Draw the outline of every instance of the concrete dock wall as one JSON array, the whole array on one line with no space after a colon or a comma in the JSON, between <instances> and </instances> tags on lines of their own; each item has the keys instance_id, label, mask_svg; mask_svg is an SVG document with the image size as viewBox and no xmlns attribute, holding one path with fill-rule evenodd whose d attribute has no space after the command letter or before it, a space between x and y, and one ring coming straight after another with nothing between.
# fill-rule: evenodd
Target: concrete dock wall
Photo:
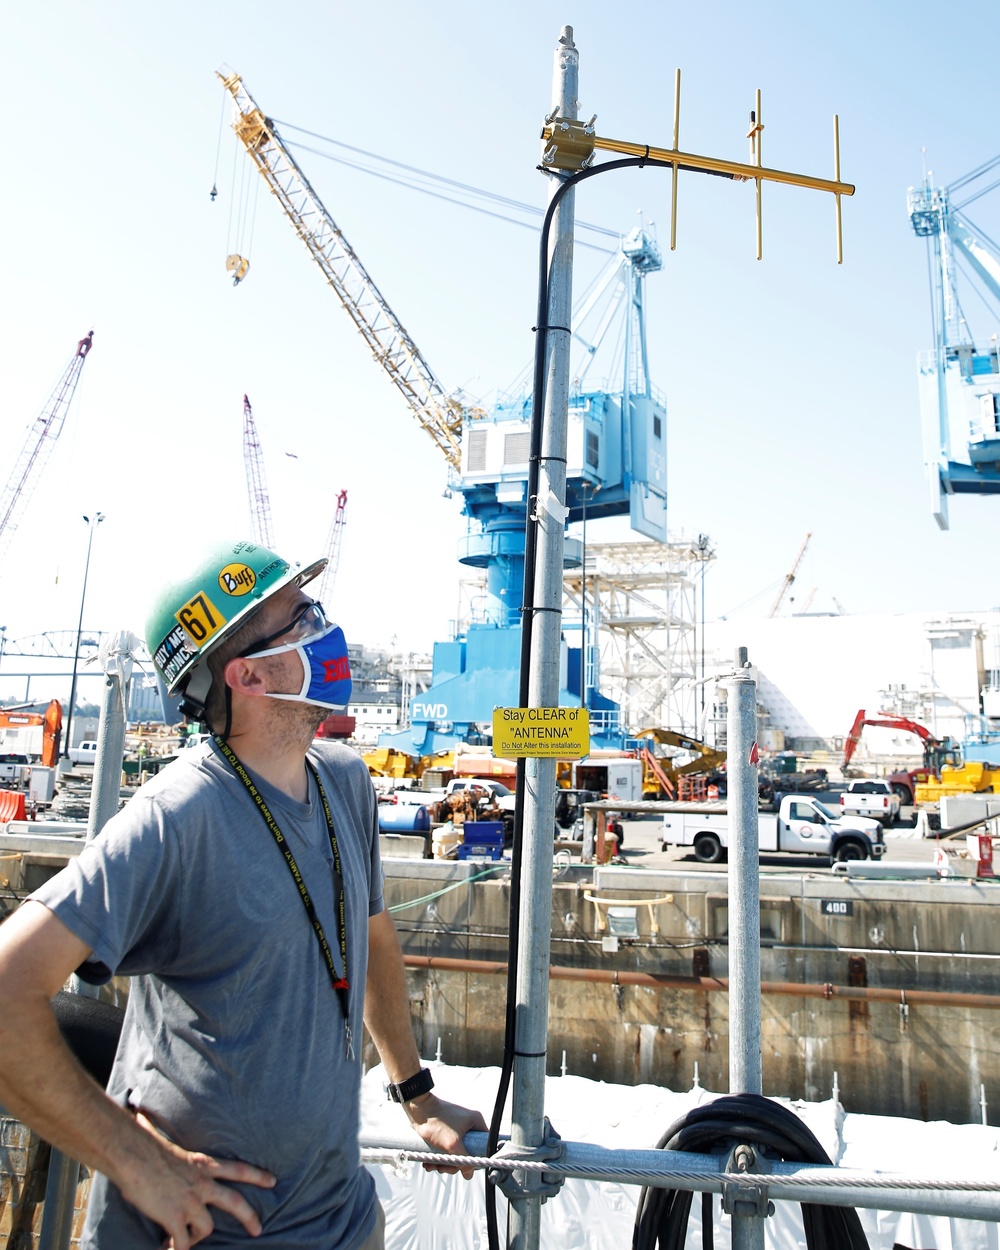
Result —
<instances>
[{"instance_id":1,"label":"concrete dock wall","mask_svg":"<svg viewBox=\"0 0 1000 1250\"><path fill-rule=\"evenodd\" d=\"M991 1124L1000 1122L1000 884L967 878L928 881L862 880L809 871L761 878L763 1068L765 1092L812 1099L828 1098L836 1081L847 1111L979 1123L983 1086ZM556 869L553 893L548 1072L568 1072L607 1081L689 1088L697 1068L702 1085L728 1089L728 883L725 871L679 871L564 865ZM509 865L396 859L386 861L386 897L410 961L486 961L491 968L410 966L411 1015L423 1055L458 1064L493 1065L501 1062L508 958ZM5 858L0 915L66 861L45 849ZM616 927L634 922L635 936L610 940L610 906L626 908Z\"/></svg>"},{"instance_id":2,"label":"concrete dock wall","mask_svg":"<svg viewBox=\"0 0 1000 1250\"><path fill-rule=\"evenodd\" d=\"M846 1110L979 1123L983 1084L991 1122L1000 1122L1000 971L999 884L965 879L939 882L849 880L825 874L768 877L761 883L764 1092L813 1099L829 1097L836 1081ZM663 873L623 868L566 870L554 886L548 1071L572 1073L614 1082L690 1086L697 1065L702 1085L728 1089L728 912L725 873ZM420 959L506 963L509 886L503 873L472 880L484 866L398 861L387 864L386 898L395 915L405 954ZM454 1063L489 1066L501 1060L506 984L502 971L431 966L410 968L411 1012L423 1054ZM635 909L636 938L606 942L608 905ZM625 984L630 974L682 979L684 984ZM598 978L618 973L622 982L559 979L562 968ZM669 897L649 908L644 899Z\"/></svg>"}]
</instances>

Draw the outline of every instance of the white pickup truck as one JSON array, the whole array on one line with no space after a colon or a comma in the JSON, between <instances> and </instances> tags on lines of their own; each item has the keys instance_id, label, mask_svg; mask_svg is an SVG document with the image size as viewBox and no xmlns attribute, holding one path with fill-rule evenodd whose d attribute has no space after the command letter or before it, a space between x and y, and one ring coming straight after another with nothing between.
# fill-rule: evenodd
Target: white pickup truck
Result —
<instances>
[{"instance_id":1,"label":"white pickup truck","mask_svg":"<svg viewBox=\"0 0 1000 1250\"><path fill-rule=\"evenodd\" d=\"M843 819L837 811L809 795L785 795L776 814L758 813L759 850L763 852L820 855L840 861L879 858L886 852L881 827L877 821L865 818ZM725 803L689 804L678 804L663 815L662 843L664 850L671 846L691 846L697 859L707 863L723 862L727 857L729 818Z\"/></svg>"},{"instance_id":2,"label":"white pickup truck","mask_svg":"<svg viewBox=\"0 0 1000 1250\"><path fill-rule=\"evenodd\" d=\"M901 800L888 781L871 779L857 779L851 781L840 797L841 813L846 816L860 816L871 817L885 826L891 826L900 816Z\"/></svg>"},{"instance_id":3,"label":"white pickup truck","mask_svg":"<svg viewBox=\"0 0 1000 1250\"><path fill-rule=\"evenodd\" d=\"M97 739L82 740L77 746L70 748L68 755L72 764L88 764L92 765L96 762L97 748Z\"/></svg>"},{"instance_id":4,"label":"white pickup truck","mask_svg":"<svg viewBox=\"0 0 1000 1250\"><path fill-rule=\"evenodd\" d=\"M27 755L14 753L0 753L0 785L19 784L29 766L29 759Z\"/></svg>"}]
</instances>

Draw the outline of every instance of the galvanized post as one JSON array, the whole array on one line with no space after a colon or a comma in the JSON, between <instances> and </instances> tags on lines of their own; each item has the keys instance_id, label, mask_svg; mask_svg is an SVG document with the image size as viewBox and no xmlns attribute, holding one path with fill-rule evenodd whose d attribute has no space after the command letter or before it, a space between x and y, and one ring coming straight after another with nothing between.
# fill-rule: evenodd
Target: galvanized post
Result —
<instances>
[{"instance_id":1,"label":"galvanized post","mask_svg":"<svg viewBox=\"0 0 1000 1250\"><path fill-rule=\"evenodd\" d=\"M87 841L93 840L119 807L126 726L126 708L132 668L132 649L138 640L127 631L119 631L105 654L102 650L105 679L102 696L87 834Z\"/></svg>"},{"instance_id":2,"label":"galvanized post","mask_svg":"<svg viewBox=\"0 0 1000 1250\"><path fill-rule=\"evenodd\" d=\"M538 527L537 554L532 602L536 610L533 622L530 658L529 705L558 706L564 547L567 425L572 299L574 192L570 190L554 212L550 245L547 325L536 330L546 335L546 386L537 498L528 501ZM513 1071L511 1141L517 1147L537 1148L544 1139L544 1088L546 1064L556 760L528 759L525 767L523 889L520 912L521 933L528 939L522 944L516 987L516 1054ZM540 1185L539 1173L517 1173L519 1181L529 1196L512 1202L509 1221L510 1250L536 1250L539 1243L541 1196L530 1196ZM561 117L577 118L578 58L571 27L563 27L555 52L553 105ZM552 180L550 198L560 187Z\"/></svg>"},{"instance_id":3,"label":"galvanized post","mask_svg":"<svg viewBox=\"0 0 1000 1250\"><path fill-rule=\"evenodd\" d=\"M729 827L729 1036L730 1094L762 1094L762 1057L760 967L759 855L756 723L756 684L751 674L746 647L736 653L736 672L725 681L728 690L727 731L727 771ZM764 1215L732 1211L732 1250L764 1250Z\"/></svg>"},{"instance_id":4,"label":"galvanized post","mask_svg":"<svg viewBox=\"0 0 1000 1250\"><path fill-rule=\"evenodd\" d=\"M79 1179L79 1163L56 1149L51 1149L47 1178L42 1223L38 1243L38 1250L68 1250L71 1240L76 1191Z\"/></svg>"},{"instance_id":5,"label":"galvanized post","mask_svg":"<svg viewBox=\"0 0 1000 1250\"><path fill-rule=\"evenodd\" d=\"M86 840L93 840L117 811L119 806L126 726L126 708L133 661L132 650L138 644L135 636L127 631L120 631L101 649L100 658L105 674L100 711ZM97 998L98 989L74 975L71 987L76 994Z\"/></svg>"},{"instance_id":6,"label":"galvanized post","mask_svg":"<svg viewBox=\"0 0 1000 1250\"><path fill-rule=\"evenodd\" d=\"M101 658L106 674L101 704L87 834L88 842L93 839L118 809L125 738L127 694L132 667L132 649L136 644L135 637L125 630L116 635L107 653L102 647ZM75 1197L79 1176L79 1163L54 1148L50 1156L43 1219L39 1240L39 1250L68 1250L71 1238ZM74 976L71 980L73 992L96 999L98 988Z\"/></svg>"}]
</instances>

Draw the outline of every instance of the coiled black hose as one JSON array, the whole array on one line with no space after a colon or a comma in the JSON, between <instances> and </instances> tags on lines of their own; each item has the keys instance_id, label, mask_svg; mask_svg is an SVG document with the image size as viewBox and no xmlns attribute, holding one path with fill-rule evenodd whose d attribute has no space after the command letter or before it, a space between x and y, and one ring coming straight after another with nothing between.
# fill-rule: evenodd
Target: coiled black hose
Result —
<instances>
[{"instance_id":1,"label":"coiled black hose","mask_svg":"<svg viewBox=\"0 0 1000 1250\"><path fill-rule=\"evenodd\" d=\"M669 1128L657 1144L658 1149L707 1154L727 1152L741 1142L752 1144L766 1159L830 1165L831 1161L810 1129L791 1110L762 1096L746 1094L719 1098L688 1113ZM693 1195L690 1191L647 1188L641 1190L633 1235L633 1250L683 1250ZM802 1203L801 1207L807 1250L869 1250L869 1245L855 1209ZM702 1250L713 1250L712 1217L712 1194L702 1195Z\"/></svg>"}]
</instances>

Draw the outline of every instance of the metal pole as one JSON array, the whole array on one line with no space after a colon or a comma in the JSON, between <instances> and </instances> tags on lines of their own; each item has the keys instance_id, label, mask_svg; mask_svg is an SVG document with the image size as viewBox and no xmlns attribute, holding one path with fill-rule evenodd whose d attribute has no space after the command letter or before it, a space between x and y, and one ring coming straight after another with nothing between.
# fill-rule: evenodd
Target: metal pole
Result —
<instances>
[{"instance_id":1,"label":"metal pole","mask_svg":"<svg viewBox=\"0 0 1000 1250\"><path fill-rule=\"evenodd\" d=\"M582 487L582 552L581 575L581 636L582 640L581 661L581 705L589 709L591 702L591 685L589 675L589 656L588 635L586 562L587 556L586 511L588 482L583 482ZM0 646L0 656L2 656L2 646Z\"/></svg>"},{"instance_id":2,"label":"metal pole","mask_svg":"<svg viewBox=\"0 0 1000 1250\"><path fill-rule=\"evenodd\" d=\"M537 332L546 334L546 386L537 498L528 502L534 508L538 533L533 602L535 608L530 655L529 705L558 706L560 687L561 611L564 555L566 458L573 245L574 195L571 189L554 212L549 260L547 327L538 326ZM517 1019L512 1105L511 1140L516 1147L540 1147L544 1137L544 1089L546 1062L556 760L527 759L525 764L523 889L520 912L520 932L524 935L515 990ZM529 1195L511 1202L509 1221L509 1250L536 1250L539 1245L541 1198L530 1193L540 1187L539 1173L518 1173L518 1179ZM571 27L564 25L554 54L554 107L561 117L577 118L578 58ZM550 195L560 186L553 180Z\"/></svg>"},{"instance_id":3,"label":"metal pole","mask_svg":"<svg viewBox=\"0 0 1000 1250\"><path fill-rule=\"evenodd\" d=\"M126 631L120 631L115 637L104 659L105 675L97 736L97 744L88 821L87 841L94 839L119 808L122 767L125 743L127 696L131 676L133 636Z\"/></svg>"},{"instance_id":4,"label":"metal pole","mask_svg":"<svg viewBox=\"0 0 1000 1250\"><path fill-rule=\"evenodd\" d=\"M756 752L756 685L751 675L746 647L736 653L736 671L726 682L728 690L727 753L729 832L729 1038L730 1094L762 1094L762 1071L760 956L759 849ZM764 1216L732 1212L732 1250L764 1250Z\"/></svg>"},{"instance_id":5,"label":"metal pole","mask_svg":"<svg viewBox=\"0 0 1000 1250\"><path fill-rule=\"evenodd\" d=\"M87 549L74 654L71 688L69 701L63 758L68 758L72 746L71 731L77 689L78 667L83 618L92 545L95 527L105 518L100 512L96 512L92 520L84 515L83 519L88 522L89 529Z\"/></svg>"},{"instance_id":6,"label":"metal pole","mask_svg":"<svg viewBox=\"0 0 1000 1250\"><path fill-rule=\"evenodd\" d=\"M38 1250L68 1250L71 1239L75 1200L80 1168L77 1162L53 1147L50 1156L45 1193L42 1225L39 1235Z\"/></svg>"},{"instance_id":7,"label":"metal pole","mask_svg":"<svg viewBox=\"0 0 1000 1250\"><path fill-rule=\"evenodd\" d=\"M705 581L706 559L707 554L703 549L701 563L701 610L700 657L701 719L700 728L704 731L705 691Z\"/></svg>"}]
</instances>

